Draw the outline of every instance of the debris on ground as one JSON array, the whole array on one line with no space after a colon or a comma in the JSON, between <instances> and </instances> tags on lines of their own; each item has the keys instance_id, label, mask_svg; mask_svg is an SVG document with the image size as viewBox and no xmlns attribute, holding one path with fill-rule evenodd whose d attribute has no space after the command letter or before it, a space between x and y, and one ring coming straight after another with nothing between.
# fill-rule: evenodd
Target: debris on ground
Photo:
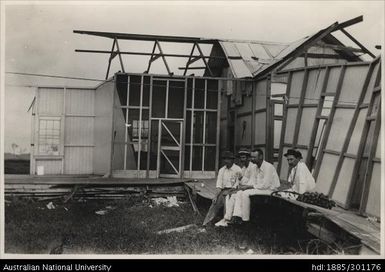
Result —
<instances>
[{"instance_id":1,"label":"debris on ground","mask_svg":"<svg viewBox=\"0 0 385 272\"><path fill-rule=\"evenodd\" d=\"M195 224L190 224L188 225L187 225L175 228L168 229L156 232L158 233L156 234L165 234L175 232L182 232L191 229L195 228L198 233L206 232L206 229L202 228L197 228L199 227Z\"/></svg>"},{"instance_id":2,"label":"debris on ground","mask_svg":"<svg viewBox=\"0 0 385 272\"><path fill-rule=\"evenodd\" d=\"M245 253L248 254L253 254L255 252L251 249L250 249Z\"/></svg>"},{"instance_id":3,"label":"debris on ground","mask_svg":"<svg viewBox=\"0 0 385 272\"><path fill-rule=\"evenodd\" d=\"M167 207L179 207L178 201L175 195L171 197L163 198L164 197L154 198L152 200L156 206L160 206L158 205L163 205Z\"/></svg>"},{"instance_id":4,"label":"debris on ground","mask_svg":"<svg viewBox=\"0 0 385 272\"><path fill-rule=\"evenodd\" d=\"M47 208L51 210L51 209L55 209L55 204L54 206L53 202L49 202L46 206Z\"/></svg>"},{"instance_id":5,"label":"debris on ground","mask_svg":"<svg viewBox=\"0 0 385 272\"><path fill-rule=\"evenodd\" d=\"M102 215L104 215L111 211L116 209L116 207L110 206L106 206L105 208L95 212L95 214Z\"/></svg>"}]
</instances>

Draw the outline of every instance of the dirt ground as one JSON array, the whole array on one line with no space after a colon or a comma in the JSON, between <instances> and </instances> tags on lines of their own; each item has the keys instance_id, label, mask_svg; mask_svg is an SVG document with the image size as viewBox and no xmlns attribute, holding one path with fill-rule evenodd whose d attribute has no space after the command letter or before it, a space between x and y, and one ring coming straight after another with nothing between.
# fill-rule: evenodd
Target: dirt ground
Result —
<instances>
[{"instance_id":1,"label":"dirt ground","mask_svg":"<svg viewBox=\"0 0 385 272\"><path fill-rule=\"evenodd\" d=\"M189 202L179 202L179 207L168 207L161 204L157 206L152 200L141 196L132 196L126 199L111 201L104 200L82 201L72 200L67 204L53 202L55 209L47 208L48 201L40 202L13 199L5 204L5 253L44 254L54 253L59 254L259 254L306 254L306 246L312 238L306 233L295 233L284 226L281 230L272 228L268 221L262 220L243 225L232 225L226 228L217 228L212 225L202 228L203 216L195 215ZM159 231L192 224L197 225L182 232L174 232L166 234L156 234Z\"/></svg>"}]
</instances>

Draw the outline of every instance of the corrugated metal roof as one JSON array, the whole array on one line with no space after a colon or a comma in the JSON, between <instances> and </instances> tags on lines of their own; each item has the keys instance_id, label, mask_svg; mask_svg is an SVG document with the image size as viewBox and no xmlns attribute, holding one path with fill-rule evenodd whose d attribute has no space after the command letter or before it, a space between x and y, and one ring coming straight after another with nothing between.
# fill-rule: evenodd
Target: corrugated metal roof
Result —
<instances>
[{"instance_id":1,"label":"corrugated metal roof","mask_svg":"<svg viewBox=\"0 0 385 272\"><path fill-rule=\"evenodd\" d=\"M252 77L267 67L276 60L281 58L286 54L282 54L286 49L291 48L291 44L260 42L245 41L245 42L226 40L218 40L228 61L231 70L235 78L245 78Z\"/></svg>"},{"instance_id":2,"label":"corrugated metal roof","mask_svg":"<svg viewBox=\"0 0 385 272\"><path fill-rule=\"evenodd\" d=\"M250 78L255 76L259 73L263 71L271 65L283 59L311 37L312 35L291 43L278 43L264 42L248 41L226 40L218 40L219 43L226 57L233 75L236 78Z\"/></svg>"}]
</instances>

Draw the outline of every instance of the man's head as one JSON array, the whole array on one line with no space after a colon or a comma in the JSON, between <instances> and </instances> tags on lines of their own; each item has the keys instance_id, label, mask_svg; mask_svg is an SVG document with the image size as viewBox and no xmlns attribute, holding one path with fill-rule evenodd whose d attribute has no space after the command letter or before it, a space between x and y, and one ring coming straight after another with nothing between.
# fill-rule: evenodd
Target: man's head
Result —
<instances>
[{"instance_id":1,"label":"man's head","mask_svg":"<svg viewBox=\"0 0 385 272\"><path fill-rule=\"evenodd\" d=\"M301 159L302 159L302 153L294 149L289 149L286 154L283 155L287 158L288 163L291 168L296 166Z\"/></svg>"},{"instance_id":2,"label":"man's head","mask_svg":"<svg viewBox=\"0 0 385 272\"><path fill-rule=\"evenodd\" d=\"M222 157L225 165L227 168L231 168L234 162L234 158L235 158L232 152L228 151L225 151Z\"/></svg>"},{"instance_id":3,"label":"man's head","mask_svg":"<svg viewBox=\"0 0 385 272\"><path fill-rule=\"evenodd\" d=\"M251 154L251 160L254 164L255 163L260 166L262 164L264 157L264 155L263 150L262 150L258 148L259 149L255 149Z\"/></svg>"},{"instance_id":4,"label":"man's head","mask_svg":"<svg viewBox=\"0 0 385 272\"><path fill-rule=\"evenodd\" d=\"M243 149L243 148L239 150L238 154L241 164L245 165L247 166L250 160L250 151L246 149Z\"/></svg>"}]
</instances>

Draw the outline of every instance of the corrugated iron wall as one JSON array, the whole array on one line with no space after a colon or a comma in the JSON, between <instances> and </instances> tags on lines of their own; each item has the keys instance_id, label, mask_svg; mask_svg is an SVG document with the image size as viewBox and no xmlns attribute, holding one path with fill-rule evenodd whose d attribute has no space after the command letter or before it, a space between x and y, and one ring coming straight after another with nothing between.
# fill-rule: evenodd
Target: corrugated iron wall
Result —
<instances>
[{"instance_id":1,"label":"corrugated iron wall","mask_svg":"<svg viewBox=\"0 0 385 272\"><path fill-rule=\"evenodd\" d=\"M93 174L93 167L92 163L93 159L94 137L94 120L95 116L94 109L95 102L94 98L95 94L95 89L79 88L64 88L60 87L50 88L43 87L37 89L37 115L35 119L34 131L35 135L34 152L31 173L36 174L38 168L43 169L44 174ZM55 120L60 122L60 140L58 152L46 153L39 150L39 133L44 133L43 128L39 128L39 121L43 118L46 120ZM44 132L49 134L50 132Z\"/></svg>"},{"instance_id":2,"label":"corrugated iron wall","mask_svg":"<svg viewBox=\"0 0 385 272\"><path fill-rule=\"evenodd\" d=\"M75 89L66 89L65 116L64 154L64 174L89 174L93 173L92 165L94 141L93 137L94 133L94 105L95 103L94 98L95 90Z\"/></svg>"}]
</instances>

